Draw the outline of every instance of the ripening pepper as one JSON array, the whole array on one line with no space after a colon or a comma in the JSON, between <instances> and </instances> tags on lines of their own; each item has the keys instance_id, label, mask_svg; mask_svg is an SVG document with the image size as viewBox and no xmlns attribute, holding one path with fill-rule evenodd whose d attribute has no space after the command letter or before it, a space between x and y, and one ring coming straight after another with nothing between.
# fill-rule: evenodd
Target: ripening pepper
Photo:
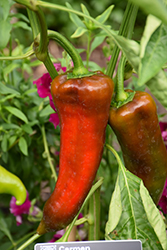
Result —
<instances>
[{"instance_id":1,"label":"ripening pepper","mask_svg":"<svg viewBox=\"0 0 167 250\"><path fill-rule=\"evenodd\" d=\"M128 170L142 179L152 198L157 205L162 193L167 175L167 152L164 143L162 139L161 132L157 115L157 111L155 102L149 94L145 92L137 91L136 92L132 101L125 104L119 108L111 107L110 112L109 119L109 123L111 127L116 135L122 150L125 166ZM126 91L131 92L130 89Z\"/></svg>"},{"instance_id":2,"label":"ripening pepper","mask_svg":"<svg viewBox=\"0 0 167 250\"><path fill-rule=\"evenodd\" d=\"M55 106L58 112L60 123L60 148L59 171L58 179L54 190L50 197L45 203L43 211L43 218L37 230L37 234L43 234L50 231L57 231L67 226L74 218L78 212L92 185L96 175L102 156L105 139L105 131L108 121L110 105L114 87L114 84L112 80L101 72L96 72L93 76L71 79L67 79L67 73L56 77L53 81L51 87L51 92Z\"/></svg>"},{"instance_id":3,"label":"ripening pepper","mask_svg":"<svg viewBox=\"0 0 167 250\"><path fill-rule=\"evenodd\" d=\"M20 179L17 176L10 172L0 165L0 193L10 194L14 196L16 199L16 205L21 205L25 202L27 193L26 194L26 189L24 185Z\"/></svg>"}]
</instances>

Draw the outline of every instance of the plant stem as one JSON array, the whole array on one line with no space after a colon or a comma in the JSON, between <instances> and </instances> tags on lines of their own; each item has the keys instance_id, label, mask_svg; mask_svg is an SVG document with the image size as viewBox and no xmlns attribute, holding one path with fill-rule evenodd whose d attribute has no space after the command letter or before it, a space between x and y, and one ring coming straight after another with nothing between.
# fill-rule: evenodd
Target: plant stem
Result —
<instances>
[{"instance_id":1,"label":"plant stem","mask_svg":"<svg viewBox=\"0 0 167 250\"><path fill-rule=\"evenodd\" d=\"M24 249L32 243L42 235L34 234L36 235L34 235L30 238L22 245L16 250L23 250Z\"/></svg>"},{"instance_id":2,"label":"plant stem","mask_svg":"<svg viewBox=\"0 0 167 250\"><path fill-rule=\"evenodd\" d=\"M55 180L56 183L57 180L57 175L55 171L55 169L53 165L49 150L46 137L45 128L43 125L41 129L42 132L44 147L48 162L50 166L52 173L53 176Z\"/></svg>"},{"instance_id":3,"label":"plant stem","mask_svg":"<svg viewBox=\"0 0 167 250\"><path fill-rule=\"evenodd\" d=\"M119 165L120 166L124 165L123 164L118 154L114 148L107 144L105 145L107 149L108 148L114 155Z\"/></svg>"},{"instance_id":4,"label":"plant stem","mask_svg":"<svg viewBox=\"0 0 167 250\"><path fill-rule=\"evenodd\" d=\"M72 229L75 224L75 223L77 220L78 216L81 212L85 205L96 190L101 186L103 182L103 178L100 178L92 187L87 196L81 207L81 208L72 222L68 227L66 232L65 233L58 241L59 242L67 242L68 240L69 235Z\"/></svg>"},{"instance_id":5,"label":"plant stem","mask_svg":"<svg viewBox=\"0 0 167 250\"><path fill-rule=\"evenodd\" d=\"M86 67L88 70L89 64L90 50L91 37L91 33L92 33L89 29L88 34L88 43L86 53L87 57L86 58Z\"/></svg>"},{"instance_id":6,"label":"plant stem","mask_svg":"<svg viewBox=\"0 0 167 250\"><path fill-rule=\"evenodd\" d=\"M36 54L37 57L40 61L45 62L47 55L48 48L47 50L48 44L47 31L47 27L44 15L42 11L38 5L38 9L35 13L37 16L39 21L40 31L40 37L39 46L37 47Z\"/></svg>"},{"instance_id":7,"label":"plant stem","mask_svg":"<svg viewBox=\"0 0 167 250\"><path fill-rule=\"evenodd\" d=\"M47 57L44 63L46 68L47 69L49 73L51 78L52 78L52 81L57 75L58 77L58 73L55 68L53 64L49 55L47 53Z\"/></svg>"},{"instance_id":8,"label":"plant stem","mask_svg":"<svg viewBox=\"0 0 167 250\"><path fill-rule=\"evenodd\" d=\"M128 38L131 38L137 14L138 8L134 5L129 2L128 2L121 24L118 34ZM107 70L107 75L110 75L108 76L113 77L114 70L117 62L120 50L120 49L116 44L113 50L112 56L109 64Z\"/></svg>"},{"instance_id":9,"label":"plant stem","mask_svg":"<svg viewBox=\"0 0 167 250\"><path fill-rule=\"evenodd\" d=\"M88 239L89 241L94 240L99 240L100 238L100 186L90 198L89 201L89 211L88 218L89 228Z\"/></svg>"},{"instance_id":10,"label":"plant stem","mask_svg":"<svg viewBox=\"0 0 167 250\"><path fill-rule=\"evenodd\" d=\"M52 62L48 53L48 42L47 31L47 27L44 15L42 11L38 5L37 11L35 11L35 12L29 9L27 9L28 14L29 18L33 33L34 41L34 47L36 55L39 60L43 62L50 75L53 80L58 74ZM40 36L39 38L39 34L40 32Z\"/></svg>"},{"instance_id":11,"label":"plant stem","mask_svg":"<svg viewBox=\"0 0 167 250\"><path fill-rule=\"evenodd\" d=\"M34 50L30 49L32 50L30 50L24 54L19 56L6 56L0 57L0 60L15 60L24 59L34 54Z\"/></svg>"},{"instance_id":12,"label":"plant stem","mask_svg":"<svg viewBox=\"0 0 167 250\"><path fill-rule=\"evenodd\" d=\"M117 102L126 100L128 96L128 95L124 90L124 69L126 61L126 59L122 54L122 56L119 63L118 67L117 78L116 90L116 94L115 99Z\"/></svg>"},{"instance_id":13,"label":"plant stem","mask_svg":"<svg viewBox=\"0 0 167 250\"><path fill-rule=\"evenodd\" d=\"M36 38L40 32L40 26L39 21L35 13L33 12L35 11L33 11L28 8L27 7L27 11L29 19L33 34L33 38Z\"/></svg>"},{"instance_id":14,"label":"plant stem","mask_svg":"<svg viewBox=\"0 0 167 250\"><path fill-rule=\"evenodd\" d=\"M32 232L25 235L25 236L15 242L14 245L16 246L20 243L28 238L34 234L34 232ZM13 249L13 245L10 246L10 247L5 250L9 250Z\"/></svg>"},{"instance_id":15,"label":"plant stem","mask_svg":"<svg viewBox=\"0 0 167 250\"><path fill-rule=\"evenodd\" d=\"M72 59L74 64L74 68L73 73L75 75L83 75L88 73L88 70L84 67L82 59L79 54L75 47L63 36L57 32L55 31L49 31L48 34L48 38L51 39L55 40L58 44L62 46L70 56Z\"/></svg>"}]
</instances>

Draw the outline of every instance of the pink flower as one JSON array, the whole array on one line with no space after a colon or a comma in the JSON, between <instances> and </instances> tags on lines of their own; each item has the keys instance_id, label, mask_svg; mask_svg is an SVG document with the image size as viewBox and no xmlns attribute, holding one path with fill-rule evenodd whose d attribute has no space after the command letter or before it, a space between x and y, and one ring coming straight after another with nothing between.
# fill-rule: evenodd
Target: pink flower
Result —
<instances>
[{"instance_id":1,"label":"pink flower","mask_svg":"<svg viewBox=\"0 0 167 250\"><path fill-rule=\"evenodd\" d=\"M16 199L13 195L10 202L10 211L16 218L17 225L23 224L22 223L22 219L21 215L24 214L29 214L29 210L31 206L31 203L29 199L29 195L27 191L27 196L25 202L21 205L20 206L16 205Z\"/></svg>"},{"instance_id":2,"label":"pink flower","mask_svg":"<svg viewBox=\"0 0 167 250\"><path fill-rule=\"evenodd\" d=\"M161 207L165 215L166 213L167 215L167 179L165 185L165 186L160 200L158 205Z\"/></svg>"},{"instance_id":3,"label":"pink flower","mask_svg":"<svg viewBox=\"0 0 167 250\"><path fill-rule=\"evenodd\" d=\"M160 127L162 136L163 139L166 147L167 149L167 122L159 122Z\"/></svg>"},{"instance_id":4,"label":"pink flower","mask_svg":"<svg viewBox=\"0 0 167 250\"><path fill-rule=\"evenodd\" d=\"M63 230L57 231L56 234L54 234L53 238L48 242L54 242L58 240L64 235L65 231L64 228Z\"/></svg>"},{"instance_id":5,"label":"pink flower","mask_svg":"<svg viewBox=\"0 0 167 250\"><path fill-rule=\"evenodd\" d=\"M158 205L161 207L165 215L166 213L167 215L167 179L165 185L165 186L161 197ZM167 122L160 122L159 124L160 126L162 137L164 141L164 142L167 150Z\"/></svg>"},{"instance_id":6,"label":"pink flower","mask_svg":"<svg viewBox=\"0 0 167 250\"><path fill-rule=\"evenodd\" d=\"M54 242L58 240L64 235L65 231L64 228L63 230L57 231L56 234L54 234L53 238L48 242ZM82 223L81 225L77 226L78 232L79 235L82 240L84 240L86 236L86 232L85 234L84 230L79 229L84 226L83 225ZM78 217L78 219L84 218L83 217L82 213L81 212Z\"/></svg>"},{"instance_id":7,"label":"pink flower","mask_svg":"<svg viewBox=\"0 0 167 250\"><path fill-rule=\"evenodd\" d=\"M49 120L55 127L56 128L59 123L59 120L57 112L55 107L53 101L51 93L51 84L52 80L49 74L50 73L46 73L41 77L32 83L37 85L37 89L38 95L42 98L44 98L49 97L50 103L50 105L55 112L56 113L51 114ZM54 64L54 65L57 71L63 70L61 71L65 72L66 71L66 67L61 67L61 64L59 63Z\"/></svg>"}]
</instances>

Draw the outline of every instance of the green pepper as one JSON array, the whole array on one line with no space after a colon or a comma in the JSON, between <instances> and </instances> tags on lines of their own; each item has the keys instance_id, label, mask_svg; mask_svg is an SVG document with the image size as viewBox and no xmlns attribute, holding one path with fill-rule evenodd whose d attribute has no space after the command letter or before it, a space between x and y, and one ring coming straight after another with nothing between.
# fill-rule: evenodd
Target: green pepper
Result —
<instances>
[{"instance_id":1,"label":"green pepper","mask_svg":"<svg viewBox=\"0 0 167 250\"><path fill-rule=\"evenodd\" d=\"M15 175L5 169L4 167L0 166L0 191L1 195L3 193L10 194L14 196L15 196L16 200L16 205L22 205L26 199L26 189L24 185L20 179Z\"/></svg>"},{"instance_id":2,"label":"green pepper","mask_svg":"<svg viewBox=\"0 0 167 250\"><path fill-rule=\"evenodd\" d=\"M114 84L112 80L101 72L96 72L93 76L71 79L67 79L67 73L56 77L53 81L51 87L51 91L56 108L58 112L60 123L60 149L59 172L58 179L54 190L50 197L45 204L43 211L43 218L37 230L37 234L43 234L50 231L56 231L66 227L75 217L84 201L92 185L101 161L105 139L105 132L108 121L110 105Z\"/></svg>"},{"instance_id":3,"label":"green pepper","mask_svg":"<svg viewBox=\"0 0 167 250\"><path fill-rule=\"evenodd\" d=\"M167 153L162 137L157 114L157 110L156 105L152 97L146 92L136 91L135 95L132 101L129 102L118 108L114 107L110 107L109 123L111 127L116 135L119 143L121 147L126 168L130 171L137 176L142 179L152 198L157 205L161 196L167 176ZM127 92L131 92L131 90L127 90Z\"/></svg>"}]
</instances>

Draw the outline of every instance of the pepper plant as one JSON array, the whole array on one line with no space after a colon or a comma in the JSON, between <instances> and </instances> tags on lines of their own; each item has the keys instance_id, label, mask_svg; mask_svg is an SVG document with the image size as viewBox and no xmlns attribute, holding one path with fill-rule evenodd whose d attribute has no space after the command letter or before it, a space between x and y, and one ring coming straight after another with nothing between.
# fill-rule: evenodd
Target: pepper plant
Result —
<instances>
[{"instance_id":1,"label":"pepper plant","mask_svg":"<svg viewBox=\"0 0 167 250\"><path fill-rule=\"evenodd\" d=\"M52 241L60 234L59 241L68 241L74 230L73 240L95 240L104 239L108 240L137 239L141 240L143 249L167 250L166 225L166 211L162 202L166 194L167 162L167 153L161 132L159 122L165 119L167 104L166 48L167 50L167 6L163 0L127 1L126 7L119 30L113 30L112 25L108 20L115 6L110 5L99 15L94 18L82 2L81 9L77 10L69 3L61 5L43 1L16 0L16 2L2 0L0 6L0 22L1 26L0 57L1 72L0 77L0 141L1 145L0 158L0 175L2 210L0 214L0 236L2 249L31 249L36 242L45 242ZM47 28L44 11L48 9L55 10L59 16L63 13L69 14L69 21L77 26L75 32L67 38L59 32ZM91 62L91 54L99 45L103 46L108 41L106 67L102 68L95 62ZM139 9L145 12L147 22L143 24L143 33L138 42L132 38ZM19 27L26 30L33 38L28 48L17 39L13 39L14 35ZM64 50L62 58L54 58L50 53L48 44L52 40ZM47 72L33 83L34 67L44 65ZM82 38L86 38L86 50L76 49L71 41ZM26 9L27 17L21 13L11 14L10 9L15 7L15 2ZM9 212L9 201L11 205L10 211L16 216L17 225L11 227L14 217ZM79 236L79 226L83 227L84 237ZM86 61L82 59L80 53L86 51ZM157 110L157 106L163 108L163 114ZM12 184L18 188L14 193ZM20 21L12 23L14 17Z\"/></svg>"}]
</instances>

